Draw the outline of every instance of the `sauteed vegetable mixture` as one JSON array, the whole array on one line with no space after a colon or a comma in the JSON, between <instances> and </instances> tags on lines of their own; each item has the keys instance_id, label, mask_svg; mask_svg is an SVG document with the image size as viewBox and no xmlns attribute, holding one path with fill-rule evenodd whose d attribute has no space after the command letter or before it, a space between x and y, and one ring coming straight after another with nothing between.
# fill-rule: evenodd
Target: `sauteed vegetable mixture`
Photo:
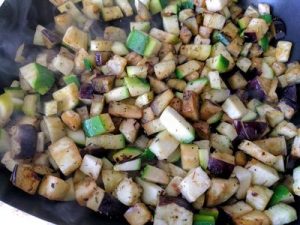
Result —
<instances>
[{"instance_id":1,"label":"sauteed vegetable mixture","mask_svg":"<svg viewBox=\"0 0 300 225\"><path fill-rule=\"evenodd\" d=\"M32 43L24 43L18 49L15 60L20 64L19 80L13 81L0 97L0 149L3 154L2 163L11 173L11 183L31 195L37 194L54 201L74 201L99 213L111 217L124 217L130 225L142 225L150 222L156 225L202 225L225 224L224 215L235 225L281 225L297 220L297 212L291 205L296 195L300 195L300 169L297 165L297 160L300 156L300 131L291 121L298 108L296 84L300 83L300 63L289 61L292 43L284 40L286 30L284 22L280 18L272 16L270 6L262 3L243 9L237 5L237 0L137 0L130 2L123 0L50 0L57 8L54 27L37 26ZM122 27L107 25L101 37L92 32L99 20L110 21L131 16L129 33ZM161 17L161 27L153 25L153 17Z\"/></svg>"}]
</instances>

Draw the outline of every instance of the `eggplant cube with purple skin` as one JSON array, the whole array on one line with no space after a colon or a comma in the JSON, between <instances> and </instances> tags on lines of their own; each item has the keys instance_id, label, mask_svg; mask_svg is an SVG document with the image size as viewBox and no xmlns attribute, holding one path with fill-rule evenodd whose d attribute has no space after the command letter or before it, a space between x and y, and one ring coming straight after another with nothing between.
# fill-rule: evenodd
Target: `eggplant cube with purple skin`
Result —
<instances>
[{"instance_id":1,"label":"eggplant cube with purple skin","mask_svg":"<svg viewBox=\"0 0 300 225\"><path fill-rule=\"evenodd\" d=\"M190 171L187 176L183 179L179 186L182 195L190 202L194 202L199 197L210 187L211 183L211 181L207 174L203 171L201 167L197 167L197 168L190 170Z\"/></svg>"},{"instance_id":2,"label":"eggplant cube with purple skin","mask_svg":"<svg viewBox=\"0 0 300 225\"><path fill-rule=\"evenodd\" d=\"M77 147L73 140L67 137L64 137L56 142L49 146L49 151L50 155L56 163L63 174L67 176L71 174L73 172L78 168L80 167L82 160L81 156Z\"/></svg>"},{"instance_id":3,"label":"eggplant cube with purple skin","mask_svg":"<svg viewBox=\"0 0 300 225\"><path fill-rule=\"evenodd\" d=\"M11 177L10 179L14 186L15 186L19 188L25 192L29 194L34 195L36 192L41 180L38 175L38 174L33 171L31 167L23 165L16 165L11 175Z\"/></svg>"}]
</instances>

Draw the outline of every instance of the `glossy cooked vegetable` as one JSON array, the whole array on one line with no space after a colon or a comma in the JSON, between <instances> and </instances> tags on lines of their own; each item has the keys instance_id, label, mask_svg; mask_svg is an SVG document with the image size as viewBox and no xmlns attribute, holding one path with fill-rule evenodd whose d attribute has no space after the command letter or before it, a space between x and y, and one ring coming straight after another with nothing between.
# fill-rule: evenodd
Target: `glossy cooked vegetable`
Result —
<instances>
[{"instance_id":1,"label":"glossy cooked vegetable","mask_svg":"<svg viewBox=\"0 0 300 225\"><path fill-rule=\"evenodd\" d=\"M38 25L32 43L41 47L34 61L27 60L28 48L26 44L19 46L15 60L20 63L20 80L12 83L0 96L0 151L3 155L1 162L11 173L11 183L30 195L37 194L53 201L73 201L94 211L112 218L124 217L130 225L142 225L151 222L155 225L209 225L230 223L228 219L235 224L283 225L297 220L297 211L290 205L300 193L300 167L289 165L289 161L300 158L300 130L290 121L298 109L297 86L300 81L300 66L298 62L288 63L293 43L283 40L286 31L283 21L271 15L271 10L268 4L259 3L257 7L251 6L244 10L238 6L234 0L150 0L104 0L60 1L50 0L59 11L55 18L55 28L51 29ZM131 30L127 33L123 28L109 25L104 28L103 36L99 36L94 30L97 20L111 21L132 15L137 13L128 26ZM151 22L154 13L161 17L163 27L152 27Z\"/></svg>"}]
</instances>

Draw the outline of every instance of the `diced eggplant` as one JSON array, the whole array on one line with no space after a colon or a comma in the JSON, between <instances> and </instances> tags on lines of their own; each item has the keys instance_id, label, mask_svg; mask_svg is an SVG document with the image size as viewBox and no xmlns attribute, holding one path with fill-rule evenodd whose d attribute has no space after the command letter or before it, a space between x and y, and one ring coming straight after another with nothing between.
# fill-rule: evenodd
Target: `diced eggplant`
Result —
<instances>
[{"instance_id":1,"label":"diced eggplant","mask_svg":"<svg viewBox=\"0 0 300 225\"><path fill-rule=\"evenodd\" d=\"M65 181L57 177L51 175L47 175L41 182L40 186L39 187L38 194L50 200L58 201L63 200L69 188L69 184Z\"/></svg>"},{"instance_id":2,"label":"diced eggplant","mask_svg":"<svg viewBox=\"0 0 300 225\"><path fill-rule=\"evenodd\" d=\"M205 192L211 185L211 181L207 174L200 168L202 167L198 167L191 170L190 171L186 177L181 182L179 187L181 191L181 193L189 202L193 202Z\"/></svg>"},{"instance_id":3,"label":"diced eggplant","mask_svg":"<svg viewBox=\"0 0 300 225\"><path fill-rule=\"evenodd\" d=\"M168 175L168 176L173 177L177 176L183 178L187 175L187 172L180 167L177 166L171 163L169 163L162 161L158 161L157 166L161 169L165 171Z\"/></svg>"},{"instance_id":4,"label":"diced eggplant","mask_svg":"<svg viewBox=\"0 0 300 225\"><path fill-rule=\"evenodd\" d=\"M185 91L183 95L183 99L182 112L183 116L187 118L192 120L197 121L199 120L199 100L198 96L195 92L191 91Z\"/></svg>"},{"instance_id":5,"label":"diced eggplant","mask_svg":"<svg viewBox=\"0 0 300 225\"><path fill-rule=\"evenodd\" d=\"M281 18L277 17L273 17L273 21L271 29L274 36L276 40L279 40L284 39L284 38L286 34L286 26L284 22Z\"/></svg>"},{"instance_id":6,"label":"diced eggplant","mask_svg":"<svg viewBox=\"0 0 300 225\"><path fill-rule=\"evenodd\" d=\"M45 136L47 142L51 141L53 143L65 136L65 132L63 123L62 122L59 117L44 117L41 123L41 130L44 132Z\"/></svg>"},{"instance_id":7,"label":"diced eggplant","mask_svg":"<svg viewBox=\"0 0 300 225\"><path fill-rule=\"evenodd\" d=\"M163 192L164 190L159 186L153 183L147 182L140 178L136 178L137 183L143 188L142 196L141 198L144 203L148 205L155 206L157 205L159 201L159 197Z\"/></svg>"},{"instance_id":8,"label":"diced eggplant","mask_svg":"<svg viewBox=\"0 0 300 225\"><path fill-rule=\"evenodd\" d=\"M130 206L132 206L137 203L141 194L141 188L130 178L124 178L119 184L115 190L115 195L119 201L125 205Z\"/></svg>"},{"instance_id":9,"label":"diced eggplant","mask_svg":"<svg viewBox=\"0 0 300 225\"><path fill-rule=\"evenodd\" d=\"M257 210L254 210L234 220L235 224L251 225L253 224L270 225L271 225L270 219L268 217L265 213Z\"/></svg>"},{"instance_id":10,"label":"diced eggplant","mask_svg":"<svg viewBox=\"0 0 300 225\"><path fill-rule=\"evenodd\" d=\"M270 219L273 225L277 225L288 224L292 222L297 220L297 214L296 210L292 207L288 205L283 203L280 203L274 206L273 206L264 212Z\"/></svg>"},{"instance_id":11,"label":"diced eggplant","mask_svg":"<svg viewBox=\"0 0 300 225\"><path fill-rule=\"evenodd\" d=\"M251 172L252 176L252 184L257 185L262 185L268 187L272 186L274 184L279 180L279 176L277 171L271 167L268 166L254 159L250 160L245 167L247 169Z\"/></svg>"},{"instance_id":12,"label":"diced eggplant","mask_svg":"<svg viewBox=\"0 0 300 225\"><path fill-rule=\"evenodd\" d=\"M82 48L86 50L87 49L88 35L88 34L82 31L74 26L70 26L66 31L62 41L65 44L71 48L76 51L80 50Z\"/></svg>"},{"instance_id":13,"label":"diced eggplant","mask_svg":"<svg viewBox=\"0 0 300 225\"><path fill-rule=\"evenodd\" d=\"M54 32L47 29L43 29L42 32L41 30L42 36L44 43L48 49L52 48L56 45L60 43L61 41L60 37Z\"/></svg>"},{"instance_id":14,"label":"diced eggplant","mask_svg":"<svg viewBox=\"0 0 300 225\"><path fill-rule=\"evenodd\" d=\"M102 160L98 158L88 154L86 154L83 158L80 168L81 171L85 174L91 177L95 180L98 178L102 167Z\"/></svg>"},{"instance_id":15,"label":"diced eggplant","mask_svg":"<svg viewBox=\"0 0 300 225\"><path fill-rule=\"evenodd\" d=\"M127 118L140 119L142 116L142 109L136 106L122 103L120 102L112 102L109 104L109 108L108 110L111 115L119 117Z\"/></svg>"},{"instance_id":16,"label":"diced eggplant","mask_svg":"<svg viewBox=\"0 0 300 225\"><path fill-rule=\"evenodd\" d=\"M267 129L267 124L263 122L255 122L257 121L251 122L243 122L238 120L234 120L234 125L238 134L238 138L241 140L245 140L243 139L250 140L255 140L260 139Z\"/></svg>"},{"instance_id":17,"label":"diced eggplant","mask_svg":"<svg viewBox=\"0 0 300 225\"><path fill-rule=\"evenodd\" d=\"M63 174L67 176L68 175L75 171L76 169L80 167L82 160L81 156L77 147L73 140L67 137L65 137L55 142L49 146L49 152L51 156L54 160Z\"/></svg>"},{"instance_id":18,"label":"diced eggplant","mask_svg":"<svg viewBox=\"0 0 300 225\"><path fill-rule=\"evenodd\" d=\"M246 198L246 202L251 205L251 206L257 210L263 211L265 209L273 194L273 191L267 188L268 187L258 186L253 186L248 189Z\"/></svg>"},{"instance_id":19,"label":"diced eggplant","mask_svg":"<svg viewBox=\"0 0 300 225\"><path fill-rule=\"evenodd\" d=\"M225 212L233 218L233 219L238 218L254 210L253 209L250 205L249 205L243 201L239 201L235 203L230 205L227 205L221 208L225 211Z\"/></svg>"},{"instance_id":20,"label":"diced eggplant","mask_svg":"<svg viewBox=\"0 0 300 225\"><path fill-rule=\"evenodd\" d=\"M238 147L238 148L254 158L255 158L270 166L272 166L277 162L277 158L273 155L260 147L254 143L246 140L244 140Z\"/></svg>"},{"instance_id":21,"label":"diced eggplant","mask_svg":"<svg viewBox=\"0 0 300 225\"><path fill-rule=\"evenodd\" d=\"M137 203L134 205L125 212L124 216L127 221L130 225L143 225L152 220L152 215L148 208L147 208L145 204L141 203Z\"/></svg>"},{"instance_id":22,"label":"diced eggplant","mask_svg":"<svg viewBox=\"0 0 300 225\"><path fill-rule=\"evenodd\" d=\"M37 190L41 180L38 175L38 174L34 172L30 166L22 165L16 165L13 170L11 175L10 180L14 186L18 187L19 188L29 194L33 195L35 194Z\"/></svg>"},{"instance_id":23,"label":"diced eggplant","mask_svg":"<svg viewBox=\"0 0 300 225\"><path fill-rule=\"evenodd\" d=\"M250 171L240 166L236 166L233 171L233 175L239 180L240 185L237 191L236 196L237 199L244 199L246 195L247 191L251 185L252 175Z\"/></svg>"},{"instance_id":24,"label":"diced eggplant","mask_svg":"<svg viewBox=\"0 0 300 225\"><path fill-rule=\"evenodd\" d=\"M181 153L181 164L183 169L188 171L199 166L199 155L198 153L199 149L197 145L195 144L182 144L180 145Z\"/></svg>"},{"instance_id":25,"label":"diced eggplant","mask_svg":"<svg viewBox=\"0 0 300 225\"><path fill-rule=\"evenodd\" d=\"M174 97L174 96L173 92L169 89L159 95L155 97L151 104L151 108L153 112L156 116L159 116L169 104L170 102Z\"/></svg>"},{"instance_id":26,"label":"diced eggplant","mask_svg":"<svg viewBox=\"0 0 300 225\"><path fill-rule=\"evenodd\" d=\"M193 213L191 212L187 202L183 199L179 197L165 197L161 196L157 207L155 212L154 223L155 225L164 224L185 225L189 225L193 223Z\"/></svg>"},{"instance_id":27,"label":"diced eggplant","mask_svg":"<svg viewBox=\"0 0 300 225\"><path fill-rule=\"evenodd\" d=\"M28 159L33 158L36 152L37 142L37 131L35 127L31 125L29 125L23 124L25 125L20 125L12 127L10 132L11 136L11 145L12 157L16 159Z\"/></svg>"},{"instance_id":28,"label":"diced eggplant","mask_svg":"<svg viewBox=\"0 0 300 225\"><path fill-rule=\"evenodd\" d=\"M126 176L126 174L122 172L118 171L116 171L109 169L105 169L101 171L101 176L104 186L106 192L111 193L116 189L119 184Z\"/></svg>"},{"instance_id":29,"label":"diced eggplant","mask_svg":"<svg viewBox=\"0 0 300 225\"><path fill-rule=\"evenodd\" d=\"M234 156L230 155L230 154L218 152L215 152L210 155L208 163L208 169L212 175L223 178L229 178L234 168Z\"/></svg>"},{"instance_id":30,"label":"diced eggplant","mask_svg":"<svg viewBox=\"0 0 300 225\"><path fill-rule=\"evenodd\" d=\"M220 204L226 201L232 196L235 194L239 187L239 183L237 179L233 178L227 179L213 178L211 181L211 185L206 194L206 203L208 207L212 207Z\"/></svg>"},{"instance_id":31,"label":"diced eggplant","mask_svg":"<svg viewBox=\"0 0 300 225\"><path fill-rule=\"evenodd\" d=\"M169 196L176 197L180 195L180 191L179 186L182 180L182 178L177 176L175 177L170 181L165 190L166 194Z\"/></svg>"}]
</instances>

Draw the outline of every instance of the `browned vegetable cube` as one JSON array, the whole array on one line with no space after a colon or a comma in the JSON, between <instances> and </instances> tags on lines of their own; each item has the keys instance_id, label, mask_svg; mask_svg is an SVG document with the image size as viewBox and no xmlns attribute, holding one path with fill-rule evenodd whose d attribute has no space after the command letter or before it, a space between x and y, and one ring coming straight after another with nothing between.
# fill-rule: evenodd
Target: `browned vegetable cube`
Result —
<instances>
[{"instance_id":1,"label":"browned vegetable cube","mask_svg":"<svg viewBox=\"0 0 300 225\"><path fill-rule=\"evenodd\" d=\"M212 116L221 111L222 111L222 108L219 106L207 100L206 101L205 100L201 106L200 113L200 119L205 120L205 121L209 119Z\"/></svg>"},{"instance_id":2,"label":"browned vegetable cube","mask_svg":"<svg viewBox=\"0 0 300 225\"><path fill-rule=\"evenodd\" d=\"M199 121L195 123L194 122L193 127L194 127L196 132L199 137L199 138L207 140L209 140L210 136L210 128L208 123L204 121Z\"/></svg>"},{"instance_id":3,"label":"browned vegetable cube","mask_svg":"<svg viewBox=\"0 0 300 225\"><path fill-rule=\"evenodd\" d=\"M99 76L101 77L97 77L92 80L93 89L97 92L103 94L101 93L106 93L112 90L114 84L115 76Z\"/></svg>"},{"instance_id":4,"label":"browned vegetable cube","mask_svg":"<svg viewBox=\"0 0 300 225\"><path fill-rule=\"evenodd\" d=\"M31 167L26 165L16 165L11 175L11 177L10 179L14 186L15 186L19 188L27 193L32 195L36 193L37 189L41 179L39 177L37 173L35 173Z\"/></svg>"},{"instance_id":5,"label":"browned vegetable cube","mask_svg":"<svg viewBox=\"0 0 300 225\"><path fill-rule=\"evenodd\" d=\"M79 129L81 125L81 120L80 115L72 110L67 110L69 111L65 111L61 116L62 120L70 129L75 131Z\"/></svg>"},{"instance_id":6,"label":"browned vegetable cube","mask_svg":"<svg viewBox=\"0 0 300 225\"><path fill-rule=\"evenodd\" d=\"M186 91L183 93L183 97L182 112L183 116L187 118L195 121L199 120L199 95L192 91Z\"/></svg>"}]
</instances>

